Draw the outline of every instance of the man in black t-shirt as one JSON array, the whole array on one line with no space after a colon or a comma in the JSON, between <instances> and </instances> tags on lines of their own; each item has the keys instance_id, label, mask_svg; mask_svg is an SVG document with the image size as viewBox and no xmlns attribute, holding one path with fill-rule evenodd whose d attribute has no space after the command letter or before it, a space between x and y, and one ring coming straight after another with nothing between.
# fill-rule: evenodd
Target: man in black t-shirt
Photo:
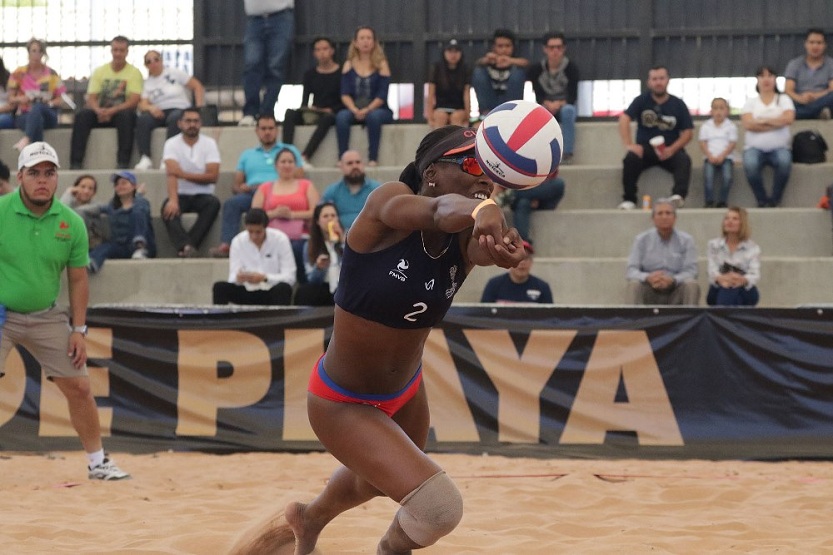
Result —
<instances>
[{"instance_id":1,"label":"man in black t-shirt","mask_svg":"<svg viewBox=\"0 0 833 555\"><path fill-rule=\"evenodd\" d=\"M634 209L637 204L637 183L639 176L644 169L657 165L673 174L674 184L670 199L678 209L682 206L688 191L691 169L691 160L684 148L693 136L693 123L688 108L682 99L668 93L669 71L663 66L656 66L648 71L648 91L636 97L619 119L619 133L627 152L623 162L623 202L619 205L620 209ZM635 120L637 124L636 141L631 138L630 123ZM661 136L665 142L653 147L651 140Z\"/></svg>"},{"instance_id":2,"label":"man in black t-shirt","mask_svg":"<svg viewBox=\"0 0 833 555\"><path fill-rule=\"evenodd\" d=\"M333 41L326 37L317 37L313 42L313 54L317 62L316 66L306 71L303 77L303 90L301 106L296 110L289 109L286 112L283 124L283 143L294 144L295 125L315 124L316 128L302 154L305 167L312 167L309 161L330 129L335 123L335 114L343 108L340 89L341 79L341 65L334 61L335 47Z\"/></svg>"}]
</instances>

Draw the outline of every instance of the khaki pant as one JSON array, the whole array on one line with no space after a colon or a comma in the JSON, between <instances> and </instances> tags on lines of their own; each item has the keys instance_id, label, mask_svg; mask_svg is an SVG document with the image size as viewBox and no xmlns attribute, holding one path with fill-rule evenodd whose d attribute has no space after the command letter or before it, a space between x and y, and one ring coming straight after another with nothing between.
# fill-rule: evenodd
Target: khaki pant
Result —
<instances>
[{"instance_id":1,"label":"khaki pant","mask_svg":"<svg viewBox=\"0 0 833 555\"><path fill-rule=\"evenodd\" d=\"M0 378L4 375L5 361L12 348L19 345L28 350L39 363L48 378L61 377L69 378L87 376L87 366L78 369L73 366L71 357L67 355L69 339L71 332L68 310L56 307L52 308L28 314L7 311L0 338Z\"/></svg>"}]
</instances>

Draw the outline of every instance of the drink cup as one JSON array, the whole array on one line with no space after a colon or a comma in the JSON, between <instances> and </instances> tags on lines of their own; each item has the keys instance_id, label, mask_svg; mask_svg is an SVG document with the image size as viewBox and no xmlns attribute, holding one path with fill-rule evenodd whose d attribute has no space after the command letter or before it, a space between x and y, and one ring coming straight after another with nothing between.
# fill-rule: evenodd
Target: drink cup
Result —
<instances>
[{"instance_id":1,"label":"drink cup","mask_svg":"<svg viewBox=\"0 0 833 555\"><path fill-rule=\"evenodd\" d=\"M663 136L655 136L649 140L650 145L654 148L657 157L661 157L662 154L665 149L666 145L665 144L665 140Z\"/></svg>"}]
</instances>

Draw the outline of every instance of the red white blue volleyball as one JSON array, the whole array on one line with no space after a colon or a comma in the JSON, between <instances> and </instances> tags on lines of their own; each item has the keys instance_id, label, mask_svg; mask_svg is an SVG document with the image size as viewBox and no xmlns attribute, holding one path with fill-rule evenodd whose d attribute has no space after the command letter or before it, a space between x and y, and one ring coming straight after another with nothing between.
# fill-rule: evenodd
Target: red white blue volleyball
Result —
<instances>
[{"instance_id":1,"label":"red white blue volleyball","mask_svg":"<svg viewBox=\"0 0 833 555\"><path fill-rule=\"evenodd\" d=\"M556 173L561 160L563 140L560 126L552 114L545 107L533 102L518 100L503 103L488 113L477 130L475 146L476 157L485 174L498 185L513 189L523 189L536 186Z\"/></svg>"}]
</instances>

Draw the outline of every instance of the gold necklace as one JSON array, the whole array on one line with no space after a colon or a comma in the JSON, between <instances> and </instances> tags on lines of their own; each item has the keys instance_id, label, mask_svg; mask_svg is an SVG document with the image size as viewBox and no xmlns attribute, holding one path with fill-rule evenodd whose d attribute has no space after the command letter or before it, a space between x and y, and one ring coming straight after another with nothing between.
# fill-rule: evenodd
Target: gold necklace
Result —
<instances>
[{"instance_id":1,"label":"gold necklace","mask_svg":"<svg viewBox=\"0 0 833 555\"><path fill-rule=\"evenodd\" d=\"M451 241L454 239L454 235L450 236L448 243L442 251L436 256L434 256L430 253L428 251L425 245L424 239L424 235L423 231L420 231L423 250L427 256L434 260L436 260L443 256L447 251L451 245Z\"/></svg>"}]
</instances>

